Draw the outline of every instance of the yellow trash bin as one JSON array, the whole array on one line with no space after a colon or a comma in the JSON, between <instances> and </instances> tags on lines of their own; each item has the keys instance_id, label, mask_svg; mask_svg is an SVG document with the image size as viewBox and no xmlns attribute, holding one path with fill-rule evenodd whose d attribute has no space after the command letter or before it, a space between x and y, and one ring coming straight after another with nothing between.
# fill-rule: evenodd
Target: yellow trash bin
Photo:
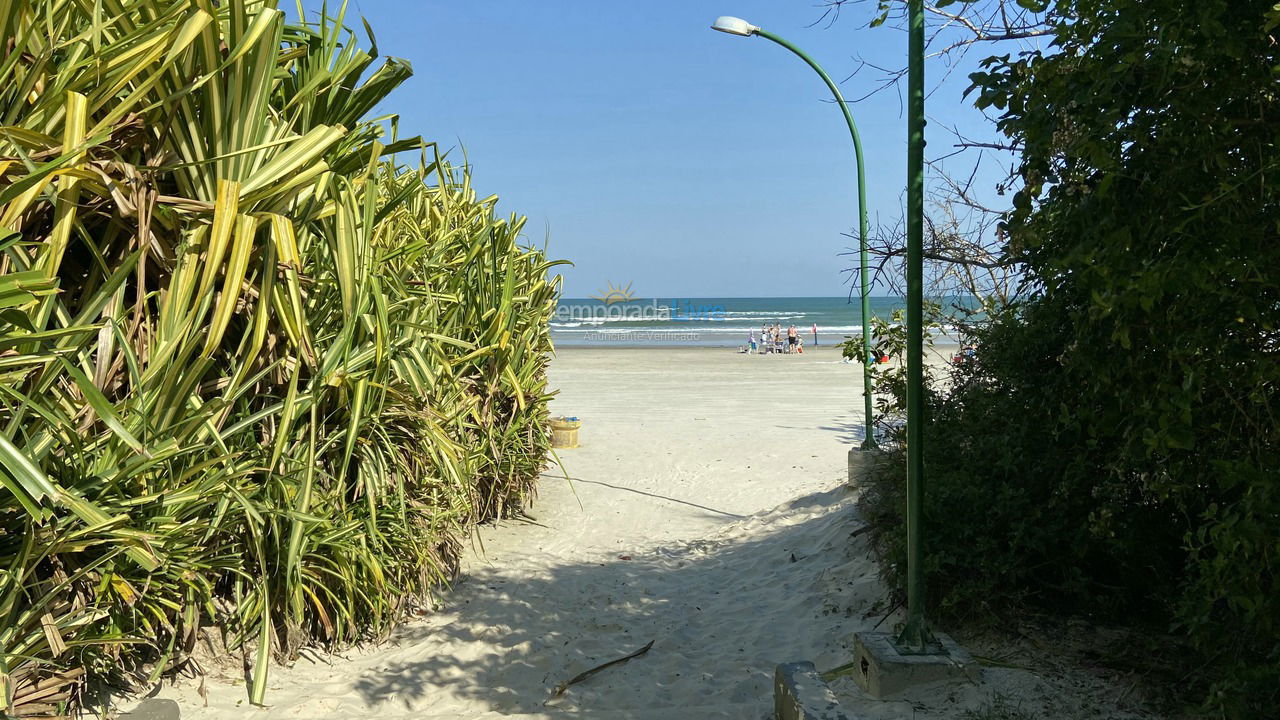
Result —
<instances>
[{"instance_id":1,"label":"yellow trash bin","mask_svg":"<svg viewBox=\"0 0 1280 720\"><path fill-rule=\"evenodd\" d=\"M581 423L576 417L568 417L561 416L550 419L552 431L552 447L557 449L574 448L579 447L578 433Z\"/></svg>"}]
</instances>

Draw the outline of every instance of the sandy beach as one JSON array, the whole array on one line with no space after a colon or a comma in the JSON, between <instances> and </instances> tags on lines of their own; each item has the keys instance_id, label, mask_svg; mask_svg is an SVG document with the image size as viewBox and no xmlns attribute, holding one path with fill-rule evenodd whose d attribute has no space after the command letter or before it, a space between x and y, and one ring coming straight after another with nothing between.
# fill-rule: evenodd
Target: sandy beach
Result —
<instances>
[{"instance_id":1,"label":"sandy beach","mask_svg":"<svg viewBox=\"0 0 1280 720\"><path fill-rule=\"evenodd\" d=\"M185 718L462 718L575 713L608 718L710 717L765 718L772 712L772 671L779 662L808 659L822 671L848 662L852 632L895 620L884 616L875 562L857 531L856 491L846 487L847 450L861 441L860 366L843 362L834 348L820 347L797 356L746 356L722 348L563 349L551 365L552 412L582 418L581 447L560 452L563 467L549 468L529 517L482 528L465 554L462 577L440 597L437 611L405 626L386 642L330 657L310 653L291 668L273 668L265 708L249 708L239 670L212 669L204 683L186 679L159 694L179 700ZM1048 709L1041 717L1075 717L1078 697L1106 695L1106 688L1080 688L1017 669L987 668L985 684L924 689L892 703L871 702L844 678L833 684L845 703L866 718L946 718L962 708L980 708L998 693ZM652 642L647 653L583 679L556 696L557 686L598 665L639 650Z\"/></svg>"}]
</instances>

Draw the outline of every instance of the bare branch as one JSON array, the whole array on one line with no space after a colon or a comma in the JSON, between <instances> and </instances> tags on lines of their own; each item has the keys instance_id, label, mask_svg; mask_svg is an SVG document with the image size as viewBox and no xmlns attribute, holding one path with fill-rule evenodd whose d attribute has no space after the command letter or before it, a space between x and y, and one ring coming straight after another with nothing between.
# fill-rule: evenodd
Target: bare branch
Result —
<instances>
[{"instance_id":1,"label":"bare branch","mask_svg":"<svg viewBox=\"0 0 1280 720\"><path fill-rule=\"evenodd\" d=\"M1001 222L1007 209L989 200L990 173L980 174L980 169L991 153L1016 155L1022 148L999 137L967 137L957 126L931 117L931 127L941 127L955 137L947 151L929 160L929 209L926 215L925 262L926 294L932 296L969 295L1004 303L1014 297L1021 281L1017 258L1007 253ZM945 85L951 73L973 64L965 60L970 48L1012 43L1032 48L1030 41L1053 34L1054 28L1046 14L1033 12L1011 0L980 0L938 7L936 0L925 7L932 18L926 40L929 62L942 63L941 72L931 73L930 96ZM905 227L901 216L890 225L877 224L874 236L868 239L868 249L873 258L869 271L876 285L891 292L902 292L905 273ZM902 98L900 83L906 76L906 67L880 67L859 57L856 68L845 80L874 71L879 76L871 79L872 87L854 103L891 88L898 90L900 105ZM822 19L830 23L846 4L879 9L878 0L825 0ZM901 28L906 20L905 0L890 0L886 21ZM1019 187L1010 162L1008 173L994 185L999 197ZM957 155L973 159L962 172L942 164L954 165ZM848 270L855 287L860 281L856 267ZM995 134L993 116L974 108L989 121Z\"/></svg>"},{"instance_id":2,"label":"bare branch","mask_svg":"<svg viewBox=\"0 0 1280 720\"><path fill-rule=\"evenodd\" d=\"M1011 260L1007 259L991 261L986 261L938 252L926 250L922 252L922 257L927 260L937 261L960 266L966 266L987 269L998 269L1014 267L1015 263ZM879 255L884 259L906 256L906 248L893 248L895 249L880 251Z\"/></svg>"}]
</instances>

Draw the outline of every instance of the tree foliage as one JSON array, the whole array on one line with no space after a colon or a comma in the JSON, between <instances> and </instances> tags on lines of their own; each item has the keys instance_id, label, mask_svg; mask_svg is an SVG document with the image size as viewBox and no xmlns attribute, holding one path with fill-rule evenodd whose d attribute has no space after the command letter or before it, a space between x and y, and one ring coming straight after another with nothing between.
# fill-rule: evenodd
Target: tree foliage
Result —
<instances>
[{"instance_id":1,"label":"tree foliage","mask_svg":"<svg viewBox=\"0 0 1280 720\"><path fill-rule=\"evenodd\" d=\"M1059 0L1048 7L1053 49L990 58L972 78L976 105L999 112L998 127L1021 152L1017 173L1021 185L1004 225L1008 253L1025 271L1019 300L978 333L979 360L961 369L951 392L930 402L928 524L937 599L958 611L999 597L1137 617L1164 618L1191 639L1202 653L1207 703L1228 717L1259 717L1274 709L1280 687L1280 424L1276 414L1280 381L1280 185L1277 12L1268 0Z\"/></svg>"}]
</instances>

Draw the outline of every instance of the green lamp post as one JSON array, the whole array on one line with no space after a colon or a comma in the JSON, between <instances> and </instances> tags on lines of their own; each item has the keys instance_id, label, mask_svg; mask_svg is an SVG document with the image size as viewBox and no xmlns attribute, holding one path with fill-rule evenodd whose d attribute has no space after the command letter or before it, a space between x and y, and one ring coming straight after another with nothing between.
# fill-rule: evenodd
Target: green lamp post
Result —
<instances>
[{"instance_id":1,"label":"green lamp post","mask_svg":"<svg viewBox=\"0 0 1280 720\"><path fill-rule=\"evenodd\" d=\"M861 299L862 349L865 413L865 438L862 444L862 450L874 449L872 389L869 292L867 232L867 211L863 151L854 120L837 86L823 69L811 58L799 48L782 38L738 18L722 15L711 25L712 29L729 34L747 37L755 35L766 38L789 50L800 58L818 74L831 92L845 119L853 141L856 155L859 213L859 234Z\"/></svg>"},{"instance_id":2,"label":"green lamp post","mask_svg":"<svg viewBox=\"0 0 1280 720\"><path fill-rule=\"evenodd\" d=\"M926 654L934 651L935 641L925 618L924 558L922 521L924 488L923 435L923 288L924 138L925 114L924 89L924 17L923 0L908 0L908 143L906 225L907 239L907 464L907 618L896 642L899 652L906 654Z\"/></svg>"}]
</instances>

